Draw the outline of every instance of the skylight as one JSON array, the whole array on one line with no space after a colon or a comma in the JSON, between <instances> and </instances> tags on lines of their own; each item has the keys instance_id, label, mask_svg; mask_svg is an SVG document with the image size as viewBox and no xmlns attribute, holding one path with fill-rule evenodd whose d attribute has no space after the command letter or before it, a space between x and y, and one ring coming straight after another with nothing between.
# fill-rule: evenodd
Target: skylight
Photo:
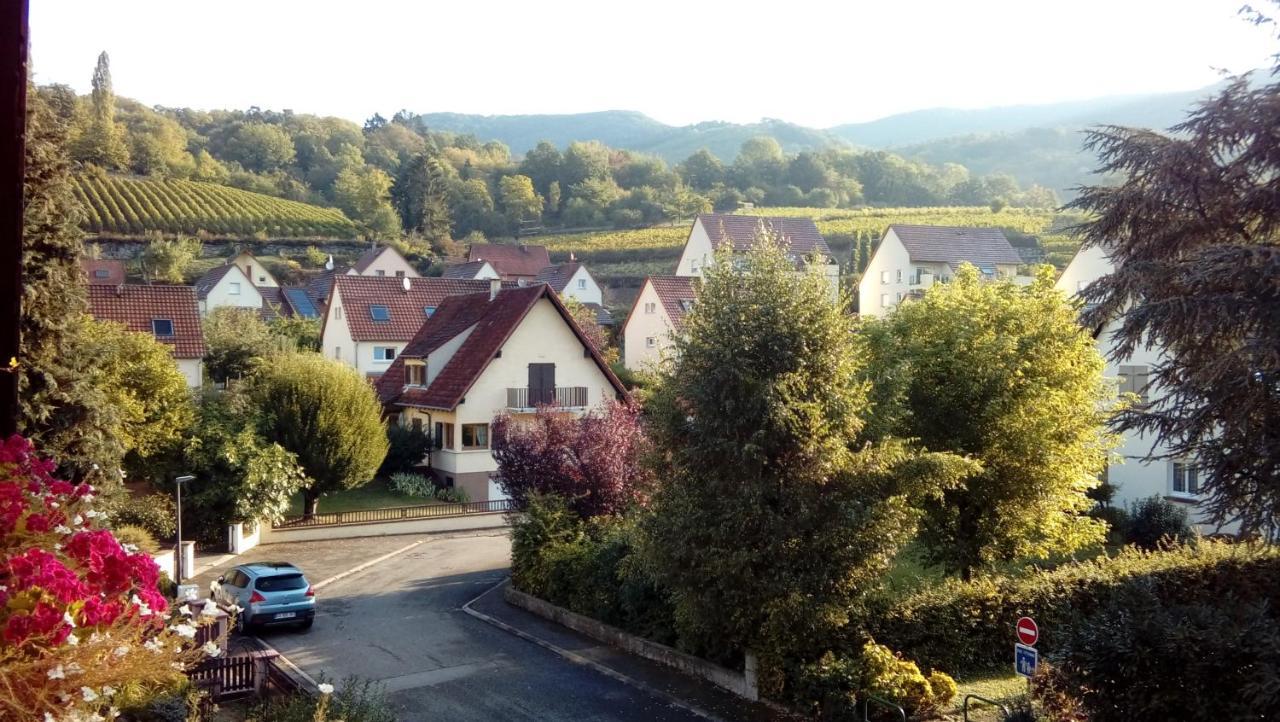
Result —
<instances>
[{"instance_id":1,"label":"skylight","mask_svg":"<svg viewBox=\"0 0 1280 722\"><path fill-rule=\"evenodd\" d=\"M376 322L390 322L390 315L388 307L384 305L370 305L370 312L372 320Z\"/></svg>"},{"instance_id":2,"label":"skylight","mask_svg":"<svg viewBox=\"0 0 1280 722\"><path fill-rule=\"evenodd\" d=\"M169 319L152 319L153 334L158 337L168 337L173 336L173 322Z\"/></svg>"},{"instance_id":3,"label":"skylight","mask_svg":"<svg viewBox=\"0 0 1280 722\"><path fill-rule=\"evenodd\" d=\"M436 306L425 306L423 310L425 315L429 318L434 314L436 310Z\"/></svg>"}]
</instances>

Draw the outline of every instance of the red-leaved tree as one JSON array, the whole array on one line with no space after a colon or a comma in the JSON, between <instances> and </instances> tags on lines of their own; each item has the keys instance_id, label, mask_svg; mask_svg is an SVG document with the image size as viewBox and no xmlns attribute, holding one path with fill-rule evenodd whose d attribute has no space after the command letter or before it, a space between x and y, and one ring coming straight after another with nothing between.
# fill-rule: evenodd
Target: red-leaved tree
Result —
<instances>
[{"instance_id":1,"label":"red-leaved tree","mask_svg":"<svg viewBox=\"0 0 1280 722\"><path fill-rule=\"evenodd\" d=\"M531 419L520 419L504 414L495 418L492 426L493 452L498 464L498 483L519 508L523 508L531 495L551 493L563 497L571 510L583 518L621 513L633 505L645 505L652 487L653 476L642 460L651 447L641 424L639 406L633 402L609 401L599 410L577 418L553 407L541 407Z\"/></svg>"}]
</instances>

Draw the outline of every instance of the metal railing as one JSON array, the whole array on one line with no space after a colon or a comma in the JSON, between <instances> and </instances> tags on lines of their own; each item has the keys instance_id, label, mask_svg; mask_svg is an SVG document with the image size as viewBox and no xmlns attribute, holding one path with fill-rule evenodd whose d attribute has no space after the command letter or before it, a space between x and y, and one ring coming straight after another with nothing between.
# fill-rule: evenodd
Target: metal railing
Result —
<instances>
[{"instance_id":1,"label":"metal railing","mask_svg":"<svg viewBox=\"0 0 1280 722\"><path fill-rule=\"evenodd\" d=\"M512 507L509 499L498 500L445 504L447 503L334 512L317 513L309 517L304 515L273 523L273 529L286 529L373 523L457 516L472 514L493 513L510 511Z\"/></svg>"},{"instance_id":2,"label":"metal railing","mask_svg":"<svg viewBox=\"0 0 1280 722\"><path fill-rule=\"evenodd\" d=\"M507 408L516 409L525 409L532 408L542 405L553 405L561 407L587 407L588 387L575 387L535 388L521 387L507 389Z\"/></svg>"}]
</instances>

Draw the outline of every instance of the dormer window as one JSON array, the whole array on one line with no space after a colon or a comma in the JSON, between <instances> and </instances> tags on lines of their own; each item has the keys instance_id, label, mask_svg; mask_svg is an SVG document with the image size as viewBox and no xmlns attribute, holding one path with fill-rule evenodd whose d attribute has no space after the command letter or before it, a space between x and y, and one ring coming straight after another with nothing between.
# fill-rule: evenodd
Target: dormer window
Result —
<instances>
[{"instance_id":1,"label":"dormer window","mask_svg":"<svg viewBox=\"0 0 1280 722\"><path fill-rule=\"evenodd\" d=\"M173 323L171 319L153 319L152 324L153 334L157 337L170 337L174 336Z\"/></svg>"},{"instance_id":2,"label":"dormer window","mask_svg":"<svg viewBox=\"0 0 1280 722\"><path fill-rule=\"evenodd\" d=\"M390 321L390 317L389 308L384 305L370 305L370 313L372 321L376 322L385 323Z\"/></svg>"},{"instance_id":3,"label":"dormer window","mask_svg":"<svg viewBox=\"0 0 1280 722\"><path fill-rule=\"evenodd\" d=\"M690 299L679 299L679 305L683 312L687 312L691 311L694 305L694 300Z\"/></svg>"}]
</instances>

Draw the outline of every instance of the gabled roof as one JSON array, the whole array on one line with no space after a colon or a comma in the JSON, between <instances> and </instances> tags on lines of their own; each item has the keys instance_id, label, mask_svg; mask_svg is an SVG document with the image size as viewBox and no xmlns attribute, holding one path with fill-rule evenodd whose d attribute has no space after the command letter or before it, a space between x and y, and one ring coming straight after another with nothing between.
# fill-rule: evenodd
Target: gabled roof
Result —
<instances>
[{"instance_id":1,"label":"gabled roof","mask_svg":"<svg viewBox=\"0 0 1280 722\"><path fill-rule=\"evenodd\" d=\"M468 250L467 262L482 260L488 261L504 279L510 276L516 276L533 278L544 268L551 265L549 255L546 246L493 244L472 244Z\"/></svg>"},{"instance_id":2,"label":"gabled roof","mask_svg":"<svg viewBox=\"0 0 1280 722\"><path fill-rule=\"evenodd\" d=\"M81 263L89 284L97 284L118 285L125 283L125 266L123 261L106 259L83 259Z\"/></svg>"},{"instance_id":3,"label":"gabled roof","mask_svg":"<svg viewBox=\"0 0 1280 722\"><path fill-rule=\"evenodd\" d=\"M354 341L407 341L415 336L427 318L426 308L438 308L446 297L466 293L488 292L490 282L486 280L469 280L434 278L410 278L346 275L336 275L332 279L336 293L340 295L344 319ZM386 306L389 317L387 321L373 321L370 306ZM326 314L326 324L332 321ZM332 290L328 297L332 301Z\"/></svg>"},{"instance_id":4,"label":"gabled roof","mask_svg":"<svg viewBox=\"0 0 1280 722\"><path fill-rule=\"evenodd\" d=\"M565 289L582 264L577 262L567 262L548 266L540 270L535 280L549 285L558 293L563 293Z\"/></svg>"},{"instance_id":5,"label":"gabled roof","mask_svg":"<svg viewBox=\"0 0 1280 722\"><path fill-rule=\"evenodd\" d=\"M398 251L392 247L383 245L384 246L374 246L362 253L352 267L357 274L364 275L365 271L384 253L390 251L400 257L406 264L408 263Z\"/></svg>"},{"instance_id":6,"label":"gabled roof","mask_svg":"<svg viewBox=\"0 0 1280 722\"><path fill-rule=\"evenodd\" d=\"M779 235L789 250L802 256L818 254L831 259L833 254L811 218L785 217L768 217L710 213L697 216L712 242L713 249L728 243L734 252L745 252L754 247L762 232Z\"/></svg>"},{"instance_id":7,"label":"gabled roof","mask_svg":"<svg viewBox=\"0 0 1280 722\"><path fill-rule=\"evenodd\" d=\"M652 276L646 279L646 283L652 285L671 323L674 330L679 331L683 329L683 318L690 309L697 296L697 277L667 276Z\"/></svg>"},{"instance_id":8,"label":"gabled roof","mask_svg":"<svg viewBox=\"0 0 1280 722\"><path fill-rule=\"evenodd\" d=\"M198 299L206 299L210 291L229 273L234 273L239 275L244 283L253 285L251 281L237 265L227 262L211 269L196 281L194 288Z\"/></svg>"},{"instance_id":9,"label":"gabled roof","mask_svg":"<svg viewBox=\"0 0 1280 722\"><path fill-rule=\"evenodd\" d=\"M989 266L997 264L1021 264L1021 258L1008 241L1002 230L998 228L989 228L894 224L889 226L906 249L912 261L937 262L955 264L966 262L979 266Z\"/></svg>"},{"instance_id":10,"label":"gabled roof","mask_svg":"<svg viewBox=\"0 0 1280 722\"><path fill-rule=\"evenodd\" d=\"M625 387L575 322L555 293L545 283L522 288L505 288L491 300L487 292L449 297L376 383L379 398L386 404L451 410L457 406L532 308L543 298L550 301L617 392L626 395ZM427 388L404 388L404 359L425 355L472 326L475 328Z\"/></svg>"},{"instance_id":11,"label":"gabled roof","mask_svg":"<svg viewBox=\"0 0 1280 722\"><path fill-rule=\"evenodd\" d=\"M320 312L314 300L310 295L307 287L299 286L290 286L278 288L284 300L284 304L292 315L304 318L319 318Z\"/></svg>"},{"instance_id":12,"label":"gabled roof","mask_svg":"<svg viewBox=\"0 0 1280 722\"><path fill-rule=\"evenodd\" d=\"M333 278L337 275L343 275L341 271L327 270L322 273L312 278L307 282L306 287L307 293L318 306L322 306L326 303L333 284Z\"/></svg>"},{"instance_id":13,"label":"gabled roof","mask_svg":"<svg viewBox=\"0 0 1280 722\"><path fill-rule=\"evenodd\" d=\"M173 334L167 337L157 336L157 340L172 347L175 358L187 359L203 357L205 352L197 301L193 287L184 286L120 284L116 286L90 285L88 289L89 311L98 320L119 322L131 331L154 334L152 320L165 319L172 321Z\"/></svg>"},{"instance_id":14,"label":"gabled roof","mask_svg":"<svg viewBox=\"0 0 1280 722\"><path fill-rule=\"evenodd\" d=\"M475 279L477 275L488 262L484 260L480 260L448 265L443 269L442 278L465 279Z\"/></svg>"}]
</instances>

